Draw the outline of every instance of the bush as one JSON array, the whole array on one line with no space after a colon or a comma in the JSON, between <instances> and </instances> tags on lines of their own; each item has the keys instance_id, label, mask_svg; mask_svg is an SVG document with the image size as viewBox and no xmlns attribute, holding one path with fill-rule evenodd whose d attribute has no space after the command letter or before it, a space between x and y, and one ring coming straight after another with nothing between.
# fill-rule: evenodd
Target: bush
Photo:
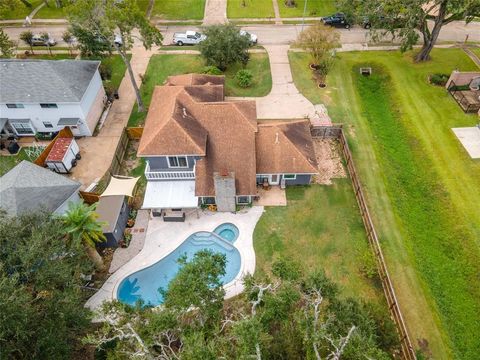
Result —
<instances>
[{"instance_id":1,"label":"bush","mask_svg":"<svg viewBox=\"0 0 480 360\"><path fill-rule=\"evenodd\" d=\"M430 83L436 85L441 86L445 86L449 78L449 75L445 74L437 73L430 75Z\"/></svg>"},{"instance_id":2,"label":"bush","mask_svg":"<svg viewBox=\"0 0 480 360\"><path fill-rule=\"evenodd\" d=\"M251 71L245 69L241 69L243 70L240 70L236 73L235 78L236 80L238 85L243 88L247 88L251 86L253 81L253 75Z\"/></svg>"},{"instance_id":3,"label":"bush","mask_svg":"<svg viewBox=\"0 0 480 360\"><path fill-rule=\"evenodd\" d=\"M216 75L221 75L223 74L222 71L215 66L205 66L202 71L203 74Z\"/></svg>"},{"instance_id":4,"label":"bush","mask_svg":"<svg viewBox=\"0 0 480 360\"><path fill-rule=\"evenodd\" d=\"M111 64L107 63L101 63L99 67L99 72L102 79L103 80L110 80L112 76L112 68Z\"/></svg>"}]
</instances>

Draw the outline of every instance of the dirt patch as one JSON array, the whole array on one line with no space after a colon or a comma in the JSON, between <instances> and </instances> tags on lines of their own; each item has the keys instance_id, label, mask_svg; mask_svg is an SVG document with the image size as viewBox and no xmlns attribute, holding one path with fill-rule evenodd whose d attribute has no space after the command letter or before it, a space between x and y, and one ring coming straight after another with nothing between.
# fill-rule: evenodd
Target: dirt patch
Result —
<instances>
[{"instance_id":1,"label":"dirt patch","mask_svg":"<svg viewBox=\"0 0 480 360\"><path fill-rule=\"evenodd\" d=\"M318 164L319 173L320 174L314 177L314 182L318 184L325 184L327 185L332 184L332 179L337 178L344 178L348 176L343 165L338 141L335 139L314 139L314 147Z\"/></svg>"}]
</instances>

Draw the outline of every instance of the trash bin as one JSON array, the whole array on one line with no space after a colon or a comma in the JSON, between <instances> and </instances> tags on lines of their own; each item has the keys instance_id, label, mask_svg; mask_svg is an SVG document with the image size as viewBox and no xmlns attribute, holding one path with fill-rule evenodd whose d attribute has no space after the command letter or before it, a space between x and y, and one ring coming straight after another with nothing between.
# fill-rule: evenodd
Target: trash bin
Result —
<instances>
[{"instance_id":1,"label":"trash bin","mask_svg":"<svg viewBox=\"0 0 480 360\"><path fill-rule=\"evenodd\" d=\"M10 154L15 154L19 152L20 147L17 142L13 141L8 146L8 150Z\"/></svg>"}]
</instances>

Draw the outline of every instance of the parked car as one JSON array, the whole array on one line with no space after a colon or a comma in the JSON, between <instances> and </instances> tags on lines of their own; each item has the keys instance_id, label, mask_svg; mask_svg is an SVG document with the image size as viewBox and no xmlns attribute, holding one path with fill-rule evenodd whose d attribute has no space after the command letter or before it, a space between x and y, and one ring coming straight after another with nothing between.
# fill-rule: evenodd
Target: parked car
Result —
<instances>
[{"instance_id":1,"label":"parked car","mask_svg":"<svg viewBox=\"0 0 480 360\"><path fill-rule=\"evenodd\" d=\"M41 35L37 34L32 37L32 45L35 46L55 46L57 43L54 38L53 38L49 35L48 34L48 39L44 39Z\"/></svg>"},{"instance_id":2,"label":"parked car","mask_svg":"<svg viewBox=\"0 0 480 360\"><path fill-rule=\"evenodd\" d=\"M194 45L198 44L207 38L206 37L205 35L195 31L187 31L183 33L178 32L174 33L173 40L173 44L180 46L187 45Z\"/></svg>"},{"instance_id":3,"label":"parked car","mask_svg":"<svg viewBox=\"0 0 480 360\"><path fill-rule=\"evenodd\" d=\"M350 28L353 22L349 20L344 13L337 13L330 16L324 17L322 18L322 22L326 25L327 25L335 27L342 27L346 29ZM361 26L366 29L369 29L371 26L371 24L368 17L363 17L362 19Z\"/></svg>"},{"instance_id":4,"label":"parked car","mask_svg":"<svg viewBox=\"0 0 480 360\"><path fill-rule=\"evenodd\" d=\"M258 40L258 39L257 35L253 34L250 33L244 30L241 30L240 33L240 35L245 36L250 40L250 44L252 45L256 45Z\"/></svg>"}]
</instances>

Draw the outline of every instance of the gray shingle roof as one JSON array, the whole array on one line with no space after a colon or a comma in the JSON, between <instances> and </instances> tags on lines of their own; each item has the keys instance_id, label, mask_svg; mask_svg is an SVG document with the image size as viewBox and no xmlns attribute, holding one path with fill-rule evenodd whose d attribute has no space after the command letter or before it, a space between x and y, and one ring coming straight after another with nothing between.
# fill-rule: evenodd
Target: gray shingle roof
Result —
<instances>
[{"instance_id":1,"label":"gray shingle roof","mask_svg":"<svg viewBox=\"0 0 480 360\"><path fill-rule=\"evenodd\" d=\"M61 205L75 192L79 189L81 184L63 176L24 160L0 178L0 207L10 215L15 216L32 210L43 209L50 212L54 211Z\"/></svg>"},{"instance_id":2,"label":"gray shingle roof","mask_svg":"<svg viewBox=\"0 0 480 360\"><path fill-rule=\"evenodd\" d=\"M88 87L100 63L99 61L69 60L47 60L1 59L0 64L0 102L7 103L48 103L79 102L82 98Z\"/></svg>"}]
</instances>

